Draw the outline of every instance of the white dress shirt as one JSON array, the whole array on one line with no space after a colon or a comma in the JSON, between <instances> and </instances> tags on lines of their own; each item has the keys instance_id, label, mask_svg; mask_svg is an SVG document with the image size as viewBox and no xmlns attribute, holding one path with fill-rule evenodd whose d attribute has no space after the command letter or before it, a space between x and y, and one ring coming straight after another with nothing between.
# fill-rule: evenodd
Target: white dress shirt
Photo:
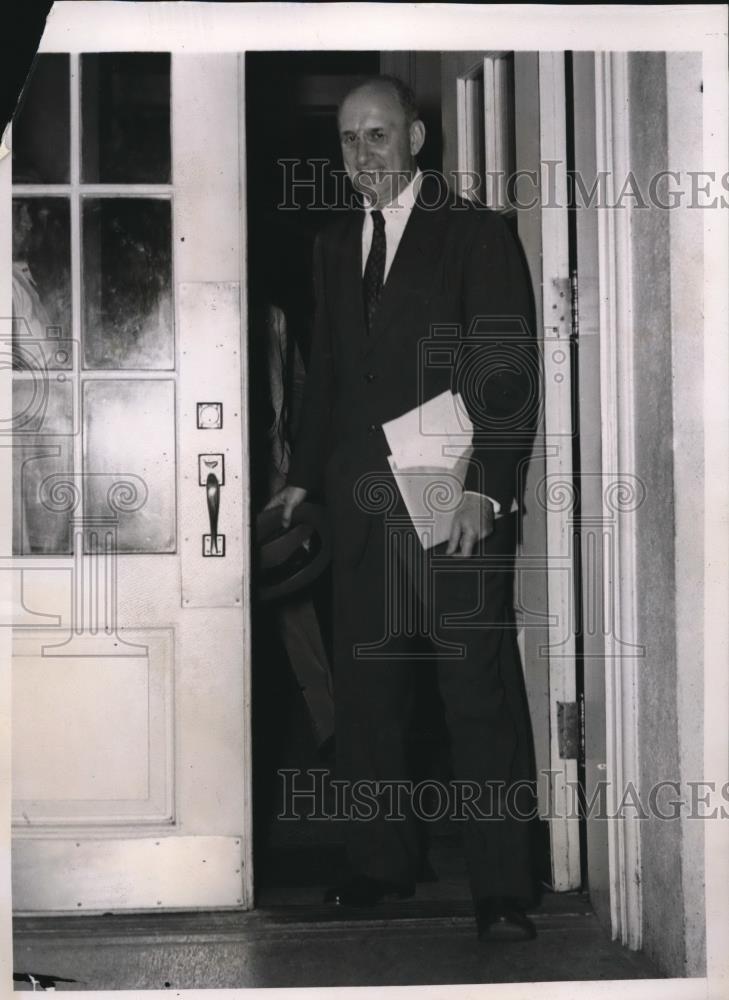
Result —
<instances>
[{"instance_id":1,"label":"white dress shirt","mask_svg":"<svg viewBox=\"0 0 729 1000\"><path fill-rule=\"evenodd\" d=\"M410 183L395 198L390 204L381 209L385 224L386 256L384 279L386 281L395 255L416 200L422 178L422 172L418 169ZM365 216L362 234L362 272L363 276L372 241L373 225L371 216L372 206L366 206L365 211Z\"/></svg>"},{"instance_id":2,"label":"white dress shirt","mask_svg":"<svg viewBox=\"0 0 729 1000\"><path fill-rule=\"evenodd\" d=\"M381 210L384 219L386 248L386 256L384 280L385 283L411 213L416 201L422 179L422 173L418 168L412 180L395 198L388 206L384 206ZM374 206L368 205L365 209L365 217L362 232L362 272L363 276L371 246L373 231L373 225L371 214ZM501 506L498 501L484 494L479 494L474 491L464 491L464 494L484 495L491 501L496 516L501 516ZM519 507L514 499L511 509L513 513Z\"/></svg>"}]
</instances>

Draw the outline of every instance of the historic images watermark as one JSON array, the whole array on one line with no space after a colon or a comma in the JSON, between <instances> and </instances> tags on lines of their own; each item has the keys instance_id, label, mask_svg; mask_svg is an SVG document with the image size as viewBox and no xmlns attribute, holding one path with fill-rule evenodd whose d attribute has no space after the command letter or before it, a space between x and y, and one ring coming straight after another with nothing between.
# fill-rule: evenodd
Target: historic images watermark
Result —
<instances>
[{"instance_id":1,"label":"historic images watermark","mask_svg":"<svg viewBox=\"0 0 729 1000\"><path fill-rule=\"evenodd\" d=\"M369 822L379 819L401 823L412 817L424 822L515 819L521 821L583 818L601 820L630 819L672 821L685 819L704 820L729 818L729 782L722 785L707 780L662 780L643 790L630 781L622 788L616 788L608 781L598 781L589 796L579 781L566 781L559 797L552 793L559 771L546 769L539 772L539 780L547 782L550 790L545 807L537 805L537 781L519 781L508 784L502 781L453 780L449 781L396 779L347 781L333 777L327 768L300 769L286 768L278 771L281 791L279 820L290 821L308 820L344 822L352 821Z\"/></svg>"},{"instance_id":2,"label":"historic images watermark","mask_svg":"<svg viewBox=\"0 0 729 1000\"><path fill-rule=\"evenodd\" d=\"M597 171L591 177L570 169L560 160L542 160L539 170L495 171L478 172L454 170L447 173L429 169L421 172L430 182L425 193L421 187L421 204L427 210L437 210L449 205L454 208L465 208L464 201L481 208L494 207L501 209L530 210L536 208L582 208L612 209L621 208L674 210L682 208L711 209L729 207L729 174L706 170L683 171L664 169L644 178L629 170L622 178L607 171ZM325 158L282 158L277 161L280 171L281 189L277 209L283 211L310 210L333 211L349 210L357 206L374 186L374 176L363 171L357 177L358 194L353 187L346 171ZM406 186L410 177L389 172L392 191L389 207L398 208L398 195ZM428 200L422 200L429 190Z\"/></svg>"}]
</instances>

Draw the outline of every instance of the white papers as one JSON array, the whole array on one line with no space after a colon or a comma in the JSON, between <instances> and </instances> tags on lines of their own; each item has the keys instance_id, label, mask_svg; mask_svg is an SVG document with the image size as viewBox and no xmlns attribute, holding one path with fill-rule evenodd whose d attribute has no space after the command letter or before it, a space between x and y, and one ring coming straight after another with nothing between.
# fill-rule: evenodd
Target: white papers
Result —
<instances>
[{"instance_id":1,"label":"white papers","mask_svg":"<svg viewBox=\"0 0 729 1000\"><path fill-rule=\"evenodd\" d=\"M414 527L424 548L430 548L449 539L454 513L461 500L468 463L472 453L473 428L459 394L447 391L382 426L391 452L388 461Z\"/></svg>"},{"instance_id":2,"label":"white papers","mask_svg":"<svg viewBox=\"0 0 729 1000\"><path fill-rule=\"evenodd\" d=\"M473 427L459 394L446 391L423 404L384 424L383 429L393 458L399 468L422 466L434 466L452 469L463 453L472 444Z\"/></svg>"}]
</instances>

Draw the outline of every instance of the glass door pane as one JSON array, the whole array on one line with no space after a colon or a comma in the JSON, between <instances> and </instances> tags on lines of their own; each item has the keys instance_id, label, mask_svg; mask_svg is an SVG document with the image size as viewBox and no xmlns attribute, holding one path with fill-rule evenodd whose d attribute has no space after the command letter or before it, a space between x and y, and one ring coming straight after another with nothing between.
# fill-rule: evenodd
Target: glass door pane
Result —
<instances>
[{"instance_id":1,"label":"glass door pane","mask_svg":"<svg viewBox=\"0 0 729 1000\"><path fill-rule=\"evenodd\" d=\"M40 365L46 370L66 370L72 368L71 333L70 229L69 201L65 198L49 197L18 197L13 200L13 263L12 272L14 369Z\"/></svg>"},{"instance_id":2,"label":"glass door pane","mask_svg":"<svg viewBox=\"0 0 729 1000\"><path fill-rule=\"evenodd\" d=\"M83 249L82 264L84 307L83 312L84 367L92 369L143 369L168 370L174 368L174 347L171 248L171 201L164 199L114 197L101 199L85 198L83 202Z\"/></svg>"},{"instance_id":3,"label":"glass door pane","mask_svg":"<svg viewBox=\"0 0 729 1000\"><path fill-rule=\"evenodd\" d=\"M71 549L70 520L78 506L79 496L73 477L73 384L63 373L49 378L44 372L39 378L28 375L15 375L13 379L13 551L14 555L49 554L68 554Z\"/></svg>"},{"instance_id":4,"label":"glass door pane","mask_svg":"<svg viewBox=\"0 0 729 1000\"><path fill-rule=\"evenodd\" d=\"M170 53L100 53L81 56L82 110L82 180L86 183L169 183L171 156L170 123Z\"/></svg>"},{"instance_id":5,"label":"glass door pane","mask_svg":"<svg viewBox=\"0 0 729 1000\"><path fill-rule=\"evenodd\" d=\"M175 552L176 544L175 429L175 383L171 380L108 379L104 380L89 379L83 384L83 443L84 517L90 521L99 518L117 520L117 552Z\"/></svg>"},{"instance_id":6,"label":"glass door pane","mask_svg":"<svg viewBox=\"0 0 729 1000\"><path fill-rule=\"evenodd\" d=\"M70 79L69 58L68 54L42 54L37 57L21 97L20 106L13 119L12 149L13 157L12 162L13 184L69 183L70 135Z\"/></svg>"}]
</instances>

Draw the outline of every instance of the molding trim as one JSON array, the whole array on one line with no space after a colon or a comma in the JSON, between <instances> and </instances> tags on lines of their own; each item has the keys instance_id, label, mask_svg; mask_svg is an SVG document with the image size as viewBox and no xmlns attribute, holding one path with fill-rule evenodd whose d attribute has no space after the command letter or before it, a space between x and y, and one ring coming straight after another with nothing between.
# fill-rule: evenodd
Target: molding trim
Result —
<instances>
[{"instance_id":1,"label":"molding trim","mask_svg":"<svg viewBox=\"0 0 729 1000\"><path fill-rule=\"evenodd\" d=\"M572 529L573 473L572 450L573 424L571 374L563 358L569 358L571 326L569 283L569 242L567 210L565 62L563 51L538 54L540 184L550 192L549 203L541 207L542 247L542 298L545 453L545 481L548 630L548 645L543 651L549 662L550 761L550 802L556 814L549 819L552 848L552 875L554 891L560 892L578 888L581 880L579 822L574 813L573 791L578 779L577 760L560 756L559 703L576 701L573 533Z\"/></svg>"},{"instance_id":2,"label":"molding trim","mask_svg":"<svg viewBox=\"0 0 729 1000\"><path fill-rule=\"evenodd\" d=\"M512 111L513 85L510 96L509 65L508 60L512 53L502 51L481 53L473 60L468 53L460 60L462 65L456 76L456 93L458 194L465 198L473 198L471 182L464 184L464 178L471 174L479 177L486 189L485 193L490 207L500 211L508 209L505 179L513 174L514 166L510 152L509 135L513 128ZM478 196L485 197L482 190Z\"/></svg>"},{"instance_id":3,"label":"molding trim","mask_svg":"<svg viewBox=\"0 0 729 1000\"><path fill-rule=\"evenodd\" d=\"M602 461L603 483L618 486L618 475L635 482L633 347L634 343L631 242L632 207L628 204L598 211L598 252ZM636 641L636 520L634 511L625 510L615 517L614 508L608 505L613 489L603 489L603 518L614 522L614 544L612 557L604 560L605 621L613 624L605 636L606 723L608 799L609 816L615 814L628 781L639 787L637 668L639 660L626 654L626 644ZM595 53L596 157L598 178L604 170L607 204L614 204L620 181L630 169L628 65L628 53ZM613 936L632 949L641 948L642 929L641 853L639 819L631 815L608 821L611 914Z\"/></svg>"},{"instance_id":4,"label":"molding trim","mask_svg":"<svg viewBox=\"0 0 729 1000\"><path fill-rule=\"evenodd\" d=\"M478 174L483 140L483 122L478 121L482 110L479 106L478 91L479 75L483 86L484 60L482 59L456 78L457 107L457 190L460 197L469 197L470 184L464 189L464 177L472 173Z\"/></svg>"},{"instance_id":5,"label":"molding trim","mask_svg":"<svg viewBox=\"0 0 729 1000\"><path fill-rule=\"evenodd\" d=\"M248 910L254 908L253 829L253 779L252 722L251 571L251 539L250 484L247 480L247 460L250 433L248 424L247 407L243 406L241 412L241 444L243 451L243 469L246 477L242 510L242 557L243 665L243 717L244 721L243 748L244 830L241 840L242 896L242 908ZM246 129L242 125L238 134L239 160L240 245L241 251L240 274L246 276L248 254L246 180L247 176ZM247 394L249 384L248 361L248 291L246 278L240 282L241 347L240 351L241 385ZM238 103L243 117L246 108L245 79L245 54L238 54Z\"/></svg>"}]
</instances>

